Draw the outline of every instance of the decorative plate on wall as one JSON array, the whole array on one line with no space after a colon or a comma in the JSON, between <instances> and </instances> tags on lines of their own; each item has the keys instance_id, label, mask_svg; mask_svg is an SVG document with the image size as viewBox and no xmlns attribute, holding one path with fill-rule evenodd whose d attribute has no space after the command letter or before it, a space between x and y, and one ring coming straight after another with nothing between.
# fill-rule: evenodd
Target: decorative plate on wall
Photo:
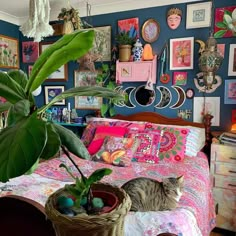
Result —
<instances>
[{"instance_id":1,"label":"decorative plate on wall","mask_svg":"<svg viewBox=\"0 0 236 236\"><path fill-rule=\"evenodd\" d=\"M157 40L159 36L160 32L160 24L154 19L147 19L149 20L145 21L142 27L142 37L146 42L151 43Z\"/></svg>"}]
</instances>

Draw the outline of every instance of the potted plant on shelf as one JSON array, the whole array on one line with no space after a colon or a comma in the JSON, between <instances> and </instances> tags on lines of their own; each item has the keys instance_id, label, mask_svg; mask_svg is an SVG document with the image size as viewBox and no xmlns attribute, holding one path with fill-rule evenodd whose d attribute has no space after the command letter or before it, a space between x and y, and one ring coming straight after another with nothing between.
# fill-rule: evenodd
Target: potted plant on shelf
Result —
<instances>
[{"instance_id":1,"label":"potted plant on shelf","mask_svg":"<svg viewBox=\"0 0 236 236\"><path fill-rule=\"evenodd\" d=\"M121 62L125 62L130 61L132 45L136 42L135 41L136 36L131 33L131 31L127 31L123 30L125 31L120 31L119 34L116 35L116 38L115 38L118 45L119 53L119 59Z\"/></svg>"},{"instance_id":2,"label":"potted plant on shelf","mask_svg":"<svg viewBox=\"0 0 236 236\"><path fill-rule=\"evenodd\" d=\"M89 51L93 44L94 30L84 30L82 31L76 31L71 34L65 35L45 50L42 53L33 66L32 71L29 77L21 70L14 70L6 72L0 71L0 91L1 97L5 98L7 102L0 105L0 112L7 111L6 127L0 131L0 181L5 182L12 178L31 172L36 168L40 159L48 159L54 156L62 147L69 159L69 153L73 153L77 156L85 159L89 159L90 155L80 139L71 131L50 121L44 119L44 112L55 103L63 99L76 96L95 96L110 99L124 100L123 95L110 89L102 87L91 87L87 86L71 88L54 97L49 103L41 107L37 107L34 97L31 93L43 84L49 75L68 62L79 58ZM81 221L93 226L95 231L110 230L115 221L120 229L120 219L116 221L112 220L113 214L120 216L129 210L129 200L127 201L128 205L125 204L126 195L119 187L116 193L120 202L112 212L99 215L72 217L72 220L68 220L65 215L56 210L53 204L53 210L47 211L48 215L54 212L57 220L53 221L53 217L50 218L55 225L63 225L67 221L68 227L63 226L62 230L67 231L71 236L70 229L74 230L76 224L81 225ZM106 169L104 170L98 170L89 178L84 177L86 188L85 194L90 189L90 185L111 172ZM109 226L108 228L101 227L101 223L94 223L97 219L106 221ZM95 184L92 188L101 188L102 184ZM47 201L50 201L54 199L52 194ZM108 185L107 190L111 187L113 192L113 186ZM56 230L60 231L60 227L55 226ZM59 231L57 235L62 235ZM74 225L69 224L73 221ZM79 231L78 227L75 231Z\"/></svg>"}]
</instances>

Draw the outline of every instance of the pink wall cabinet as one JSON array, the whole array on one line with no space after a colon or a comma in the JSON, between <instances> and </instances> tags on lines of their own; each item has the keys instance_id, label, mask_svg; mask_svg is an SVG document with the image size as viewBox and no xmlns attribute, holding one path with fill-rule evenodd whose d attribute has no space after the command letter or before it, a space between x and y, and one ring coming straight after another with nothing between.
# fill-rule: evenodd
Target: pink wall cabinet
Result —
<instances>
[{"instance_id":1,"label":"pink wall cabinet","mask_svg":"<svg viewBox=\"0 0 236 236\"><path fill-rule=\"evenodd\" d=\"M121 62L117 59L116 66L116 82L119 84L123 82L145 82L150 81L154 84L156 84L157 56L155 55L153 60L151 61L145 61L125 62Z\"/></svg>"}]
</instances>

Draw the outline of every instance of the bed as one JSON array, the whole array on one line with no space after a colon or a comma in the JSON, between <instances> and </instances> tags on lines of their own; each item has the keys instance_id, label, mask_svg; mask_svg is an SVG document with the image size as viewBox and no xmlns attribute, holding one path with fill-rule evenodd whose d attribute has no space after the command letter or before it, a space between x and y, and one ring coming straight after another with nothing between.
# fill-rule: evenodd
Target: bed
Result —
<instances>
[{"instance_id":1,"label":"bed","mask_svg":"<svg viewBox=\"0 0 236 236\"><path fill-rule=\"evenodd\" d=\"M203 124L190 122L177 118L168 118L153 112L142 112L126 116L118 115L111 119L101 118L92 118L88 123L88 129L86 128L82 136L82 140L86 143L88 136L95 136L96 129L95 125L100 125L129 127L132 134L144 132L141 127L145 127L144 130L148 129L152 131L157 128L165 129L164 133L170 130L188 130L185 142L177 139L178 146L182 145L186 146L187 138L193 130L201 132L201 140L204 135L204 145L200 145L202 150L196 150L195 154L191 154L193 147L188 150L184 147L185 150L184 155L177 155L174 152L174 157L164 158L162 160L145 162L141 159L131 162L129 166L116 166L98 161L84 160L72 155L73 159L83 172L87 175L95 169L103 167L107 167L113 170L112 174L104 178L103 181L108 182L120 186L130 179L142 176L149 177L160 181L165 177L172 177L184 175L184 192L176 209L171 211L147 212L130 212L125 218L125 236L163 235L194 236L208 236L210 232L215 226L215 217L214 204L212 196L212 185L209 170L208 158L206 154L210 146L210 124L211 117L206 117ZM44 206L48 196L58 189L64 187L65 183L72 183L72 180L65 170L59 167L60 163L64 163L76 171L66 156L63 154L58 157L39 164L39 166L33 174L21 176L13 179L6 183L0 183L0 195L2 199L13 195L22 197L21 201L30 200L30 204L43 212L42 206ZM161 146L159 150L162 158L169 152L164 147L161 154Z\"/></svg>"}]
</instances>

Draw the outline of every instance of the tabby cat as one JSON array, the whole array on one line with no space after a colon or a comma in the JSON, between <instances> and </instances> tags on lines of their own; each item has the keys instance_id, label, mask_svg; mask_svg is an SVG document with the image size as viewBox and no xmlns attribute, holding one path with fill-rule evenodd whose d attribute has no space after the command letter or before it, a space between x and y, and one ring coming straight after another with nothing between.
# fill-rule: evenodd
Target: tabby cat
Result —
<instances>
[{"instance_id":1,"label":"tabby cat","mask_svg":"<svg viewBox=\"0 0 236 236\"><path fill-rule=\"evenodd\" d=\"M125 183L122 187L127 193L130 197L132 201L131 211L138 211L142 212L151 211L157 211L170 210L176 208L177 204L181 197L183 192L183 181L185 177L181 176L176 178L164 178L162 182L149 178L142 177L133 179Z\"/></svg>"}]
</instances>

